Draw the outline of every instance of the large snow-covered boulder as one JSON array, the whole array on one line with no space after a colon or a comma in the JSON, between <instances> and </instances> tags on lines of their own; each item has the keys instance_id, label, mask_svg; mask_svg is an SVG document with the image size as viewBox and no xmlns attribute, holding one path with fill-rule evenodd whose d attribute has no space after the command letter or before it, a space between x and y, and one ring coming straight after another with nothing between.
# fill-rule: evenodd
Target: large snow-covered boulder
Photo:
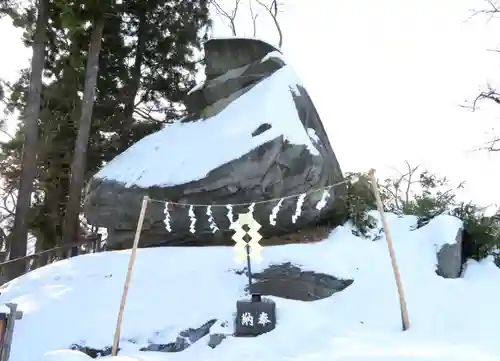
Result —
<instances>
[{"instance_id":1,"label":"large snow-covered boulder","mask_svg":"<svg viewBox=\"0 0 500 361\"><path fill-rule=\"evenodd\" d=\"M292 218L298 199L293 197L282 202L275 227L270 224L269 216L278 201L256 204L253 215L262 226L261 233L265 236L280 235L304 226L315 224L324 218L339 214L346 191L341 170L318 114L305 88L277 49L260 40L232 38L208 40L205 45L206 81L191 90L185 101L188 115L180 121L142 139L103 167L92 179L87 188L85 204L85 216L90 223L108 229L108 245L112 248L128 247L133 239L143 195L147 195L156 200L190 204L215 205L236 204L268 200L307 192L300 217L294 224ZM164 202L152 202L148 208L140 246L184 244L231 244L233 231L229 230L228 210L225 206L211 208L212 216L220 230L214 234L210 227L207 207L201 206L192 209L196 217L195 234L190 232L189 207L170 203L169 210L171 231L165 226ZM325 207L320 212L316 207L323 195L323 187L340 183L330 189ZM234 207L233 213L248 212L248 206Z\"/></svg>"}]
</instances>

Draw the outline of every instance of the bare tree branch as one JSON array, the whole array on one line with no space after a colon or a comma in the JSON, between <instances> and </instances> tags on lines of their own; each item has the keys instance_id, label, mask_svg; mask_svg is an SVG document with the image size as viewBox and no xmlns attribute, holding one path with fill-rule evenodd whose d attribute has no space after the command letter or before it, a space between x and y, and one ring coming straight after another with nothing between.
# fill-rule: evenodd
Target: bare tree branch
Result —
<instances>
[{"instance_id":1,"label":"bare tree branch","mask_svg":"<svg viewBox=\"0 0 500 361\"><path fill-rule=\"evenodd\" d=\"M271 4L269 6L265 4L260 0L255 0L258 4L265 8L273 20L275 25L278 32L279 38L278 43L278 47L281 48L283 43L283 34L279 23L277 18L279 10L279 6L282 5L278 3L277 0L272 0Z\"/></svg>"},{"instance_id":2,"label":"bare tree branch","mask_svg":"<svg viewBox=\"0 0 500 361\"><path fill-rule=\"evenodd\" d=\"M497 16L500 12L500 8L499 5L495 4L495 2L491 0L485 0L486 3L488 3L488 7L486 9L482 9L478 10L476 9L472 10L472 16L481 15L487 15L488 17L487 23L488 22L493 18Z\"/></svg>"},{"instance_id":3,"label":"bare tree branch","mask_svg":"<svg viewBox=\"0 0 500 361\"><path fill-rule=\"evenodd\" d=\"M486 99L492 100L494 102L498 104L500 104L500 94L499 94L495 91L497 90L491 89L487 92L483 92L476 98L477 100Z\"/></svg>"},{"instance_id":4,"label":"bare tree branch","mask_svg":"<svg viewBox=\"0 0 500 361\"><path fill-rule=\"evenodd\" d=\"M152 111L147 109L136 108L138 109L134 109L134 113L138 115L144 119L144 120L148 120L157 123L159 123L159 120L155 119L151 114Z\"/></svg>"},{"instance_id":5,"label":"bare tree branch","mask_svg":"<svg viewBox=\"0 0 500 361\"><path fill-rule=\"evenodd\" d=\"M473 100L471 104L459 105L462 107L468 109L473 112L477 110L479 102L486 99L500 105L500 93L492 86L488 85L487 91L483 91L479 93L477 97ZM500 4L498 0L483 0L488 4L487 8L479 10L473 10L473 16L481 14L484 15L488 15L489 17L488 21L500 14ZM486 143L481 147L474 150L486 150L491 152L495 152L500 151L500 137L495 136L493 140ZM494 52L500 52L500 49L487 49L487 51Z\"/></svg>"},{"instance_id":6,"label":"bare tree branch","mask_svg":"<svg viewBox=\"0 0 500 361\"><path fill-rule=\"evenodd\" d=\"M500 137L495 137L493 140L486 142L485 146L478 149L479 150L486 150L492 152L500 152Z\"/></svg>"},{"instance_id":7,"label":"bare tree branch","mask_svg":"<svg viewBox=\"0 0 500 361\"><path fill-rule=\"evenodd\" d=\"M211 3L214 7L219 16L223 19L227 19L229 22L229 24L227 24L231 30L233 36L236 36L237 34L235 23L235 21L239 5L241 1L242 0L235 0L235 5L230 15L226 10L223 9L219 3L215 0L210 0L210 5Z\"/></svg>"},{"instance_id":8,"label":"bare tree branch","mask_svg":"<svg viewBox=\"0 0 500 361\"><path fill-rule=\"evenodd\" d=\"M249 0L249 8L252 21L253 29L253 35L255 38L257 31L256 22L258 15L259 14L254 14L253 6L252 5L253 1L251 0Z\"/></svg>"},{"instance_id":9,"label":"bare tree branch","mask_svg":"<svg viewBox=\"0 0 500 361\"><path fill-rule=\"evenodd\" d=\"M412 183L412 177L416 171L419 167L419 165L415 166L417 167L412 168L407 160L405 160L408 170L408 172L404 177L408 176L407 189L406 187L405 198L405 203L408 204L410 199L410 190Z\"/></svg>"},{"instance_id":10,"label":"bare tree branch","mask_svg":"<svg viewBox=\"0 0 500 361\"><path fill-rule=\"evenodd\" d=\"M495 89L490 86L488 86L488 90L486 91L481 92L474 100L471 106L467 107L469 108L473 111L477 110L477 106L478 102L485 99L490 100L496 103L496 104L500 104L500 93L498 93Z\"/></svg>"},{"instance_id":11,"label":"bare tree branch","mask_svg":"<svg viewBox=\"0 0 500 361\"><path fill-rule=\"evenodd\" d=\"M14 140L15 138L5 130L1 128L0 129L0 133L1 133L9 137L10 140Z\"/></svg>"},{"instance_id":12,"label":"bare tree branch","mask_svg":"<svg viewBox=\"0 0 500 361\"><path fill-rule=\"evenodd\" d=\"M14 190L6 191L7 190L3 190L1 191L5 194L2 194L2 205L0 205L0 210L4 213L6 217L14 216L16 200L14 193Z\"/></svg>"},{"instance_id":13,"label":"bare tree branch","mask_svg":"<svg viewBox=\"0 0 500 361\"><path fill-rule=\"evenodd\" d=\"M474 112L478 109L478 102L482 100L489 100L495 103L500 105L500 94L493 88L489 86L487 91L481 92L474 100L470 106L464 105L460 107L466 108ZM482 150L486 150L492 152L496 152L500 151L500 136L494 136L494 138L486 143L482 146L475 149L477 151Z\"/></svg>"},{"instance_id":14,"label":"bare tree branch","mask_svg":"<svg viewBox=\"0 0 500 361\"><path fill-rule=\"evenodd\" d=\"M396 178L389 178L384 181L384 184L381 184L380 187L383 191L389 195L392 202L394 202L394 210L402 213L406 206L410 203L411 199L411 191L412 185L416 184L421 181L413 179L413 177L420 165L412 167L407 160L405 162L407 166L407 171L404 173L397 170L400 175ZM404 184L406 182L406 186L403 190Z\"/></svg>"}]
</instances>

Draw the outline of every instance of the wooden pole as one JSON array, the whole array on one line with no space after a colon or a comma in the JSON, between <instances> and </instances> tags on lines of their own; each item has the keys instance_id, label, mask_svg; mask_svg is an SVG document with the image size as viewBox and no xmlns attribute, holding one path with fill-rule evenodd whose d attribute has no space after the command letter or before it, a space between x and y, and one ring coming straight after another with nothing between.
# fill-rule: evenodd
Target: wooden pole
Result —
<instances>
[{"instance_id":1,"label":"wooden pole","mask_svg":"<svg viewBox=\"0 0 500 361\"><path fill-rule=\"evenodd\" d=\"M377 185L377 181L375 177L375 169L371 169L369 173L371 180L372 188L375 196L378 209L380 213L384 231L386 236L387 243L397 288L399 297L402 320L403 327L403 331L409 329L410 323L405 299L403 287L398 267L391 237L387 222L385 216L383 206Z\"/></svg>"},{"instance_id":2,"label":"wooden pole","mask_svg":"<svg viewBox=\"0 0 500 361\"><path fill-rule=\"evenodd\" d=\"M146 211L149 201L149 196L144 196L134 239L133 247L131 251L126 278L124 285L120 307L118 315L116 327L114 337L114 341L112 347L112 355L116 357L118 348L120 334L120 330L125 306L128 293L129 284L131 279L133 266L135 261L137 249L142 229Z\"/></svg>"}]
</instances>

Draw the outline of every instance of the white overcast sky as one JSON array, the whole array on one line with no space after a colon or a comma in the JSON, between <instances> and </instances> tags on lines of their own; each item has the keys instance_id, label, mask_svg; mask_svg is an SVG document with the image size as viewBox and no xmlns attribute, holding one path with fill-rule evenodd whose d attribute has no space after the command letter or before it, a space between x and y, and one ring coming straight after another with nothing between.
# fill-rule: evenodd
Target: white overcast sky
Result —
<instances>
[{"instance_id":1,"label":"white overcast sky","mask_svg":"<svg viewBox=\"0 0 500 361\"><path fill-rule=\"evenodd\" d=\"M474 98L487 81L494 82L500 67L500 54L486 51L500 45L500 19L488 21L485 17L471 17L471 10L487 7L487 2L480 0L282 0L284 5L280 20L284 35L283 53L304 82L321 116L343 171L365 171L372 167L378 168L380 177L388 172L390 167L402 168L405 160L422 165L455 181L467 180L468 185L461 197L484 204L500 203L500 155L470 151L486 140L495 126L500 130L500 106L484 105L481 111L472 113L458 106L466 100ZM0 22L0 47L4 50L0 60L0 77L15 78L16 71L29 63L30 50L24 49L19 40L20 32L13 29L7 20ZM257 37L276 43L277 34L266 14L259 10ZM252 28L247 6L243 5L237 21L239 36L252 36ZM230 36L230 30L217 17L213 30L213 36ZM221 0L222 5L228 10L235 0Z\"/></svg>"}]
</instances>

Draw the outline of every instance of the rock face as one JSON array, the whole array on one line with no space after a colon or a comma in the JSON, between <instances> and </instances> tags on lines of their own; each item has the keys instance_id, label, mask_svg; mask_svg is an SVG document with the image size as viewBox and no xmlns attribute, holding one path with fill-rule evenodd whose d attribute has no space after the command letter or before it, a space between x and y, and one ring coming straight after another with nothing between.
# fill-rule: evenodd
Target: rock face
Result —
<instances>
[{"instance_id":1,"label":"rock face","mask_svg":"<svg viewBox=\"0 0 500 361\"><path fill-rule=\"evenodd\" d=\"M183 351L199 340L210 334L209 338L207 343L209 347L214 348L218 346L226 337L226 335L221 333L209 334L213 325L219 322L215 319L210 319L198 328L189 328L180 332L174 341L164 344L149 342L147 346L141 348L140 351L150 351L172 353ZM85 355L89 356L93 359L109 356L112 354L112 347L108 346L102 349L97 349L83 345L74 344L69 348L74 351L78 351ZM136 343L136 340L128 340L129 342ZM160 336L162 332L158 332L155 336ZM85 356L82 360L89 359ZM119 347L117 351L121 351Z\"/></svg>"},{"instance_id":2,"label":"rock face","mask_svg":"<svg viewBox=\"0 0 500 361\"><path fill-rule=\"evenodd\" d=\"M253 274L253 278L257 281L252 284L251 289L252 293L259 293L262 295L270 295L290 299L304 301L313 301L329 297L335 293L343 290L352 284L354 280L342 280L330 275L308 271L303 271L298 267L289 263L274 265L259 273Z\"/></svg>"},{"instance_id":3,"label":"rock face","mask_svg":"<svg viewBox=\"0 0 500 361\"><path fill-rule=\"evenodd\" d=\"M457 233L456 240L454 243L449 244L445 244L441 247L437 253L437 258L438 262L437 267L437 274L445 278L459 278L461 275L463 263L462 249L463 235L463 230L460 228Z\"/></svg>"},{"instance_id":4,"label":"rock face","mask_svg":"<svg viewBox=\"0 0 500 361\"><path fill-rule=\"evenodd\" d=\"M315 225L324 218L336 218L338 223L343 222L343 201L346 191L341 170L318 114L307 92L298 79L288 76L294 74L277 49L256 39L211 39L205 43L206 81L192 90L185 100L188 115L179 122L142 139L102 168L87 185L84 211L89 224L108 229L108 247L112 249L131 247L143 196L148 195L154 200L175 202L183 204L210 204L213 218L220 230L213 233L208 219L206 206L193 207L196 218L196 230L194 234L189 231L190 222L189 207L170 203L169 209L171 232L166 229L163 202L150 202L146 214L140 246L175 245L212 245L233 244L225 204L241 204L274 199L307 192L300 217L294 224L292 219L297 203L297 197L284 200L278 213L276 226L270 225L269 216L278 201L256 204L253 217L262 225L260 232L264 237L278 236L305 226ZM320 211L315 207L323 196L322 188L340 183L330 189L325 207ZM184 176L197 167L206 168L206 172L191 178ZM233 207L233 213L248 212L248 205ZM216 157L225 160L216 166L210 166ZM240 149L231 158L227 158L233 147ZM162 179L152 181L155 176Z\"/></svg>"},{"instance_id":5,"label":"rock face","mask_svg":"<svg viewBox=\"0 0 500 361\"><path fill-rule=\"evenodd\" d=\"M180 332L178 336L175 341L165 344L158 344L152 343L145 347L140 349L143 351L170 352L179 352L184 350L197 341L209 334L211 327L217 322L216 318L208 321L204 324L196 329L190 328ZM215 348L211 346L211 344L210 347Z\"/></svg>"}]
</instances>

